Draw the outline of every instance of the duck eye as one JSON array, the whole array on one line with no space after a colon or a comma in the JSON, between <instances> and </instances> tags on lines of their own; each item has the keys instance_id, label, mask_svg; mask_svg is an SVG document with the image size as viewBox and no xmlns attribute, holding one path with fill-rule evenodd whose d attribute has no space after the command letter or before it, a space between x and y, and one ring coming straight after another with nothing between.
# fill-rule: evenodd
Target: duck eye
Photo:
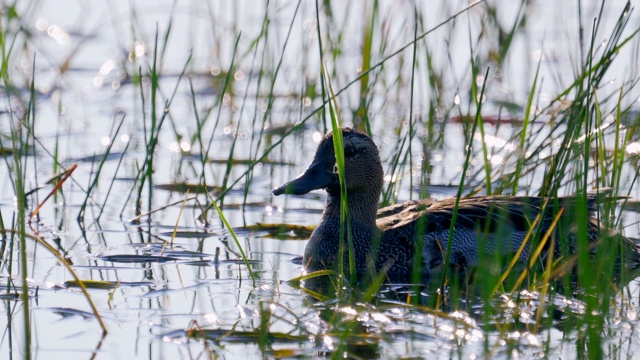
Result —
<instances>
[{"instance_id":1,"label":"duck eye","mask_svg":"<svg viewBox=\"0 0 640 360\"><path fill-rule=\"evenodd\" d=\"M344 156L347 157L352 157L356 152L354 148L352 147L348 147L344 148Z\"/></svg>"}]
</instances>

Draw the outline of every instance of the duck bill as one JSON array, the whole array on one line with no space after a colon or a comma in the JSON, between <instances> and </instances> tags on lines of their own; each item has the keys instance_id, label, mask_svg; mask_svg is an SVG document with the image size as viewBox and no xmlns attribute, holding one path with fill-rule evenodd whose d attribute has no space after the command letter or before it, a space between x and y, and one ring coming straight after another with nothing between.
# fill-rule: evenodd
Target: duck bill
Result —
<instances>
[{"instance_id":1,"label":"duck bill","mask_svg":"<svg viewBox=\"0 0 640 360\"><path fill-rule=\"evenodd\" d=\"M327 171L325 164L321 161L318 161L313 163L299 176L295 179L284 184L273 190L273 194L277 196L283 194L289 194L300 195L305 194L313 190L327 187L336 180L337 175L332 172Z\"/></svg>"}]
</instances>

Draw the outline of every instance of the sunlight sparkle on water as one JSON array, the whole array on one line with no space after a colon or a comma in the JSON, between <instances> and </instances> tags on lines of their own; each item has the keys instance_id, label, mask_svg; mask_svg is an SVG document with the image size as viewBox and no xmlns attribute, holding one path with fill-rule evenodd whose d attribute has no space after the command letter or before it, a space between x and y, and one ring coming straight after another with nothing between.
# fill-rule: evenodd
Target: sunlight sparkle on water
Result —
<instances>
[{"instance_id":1,"label":"sunlight sparkle on water","mask_svg":"<svg viewBox=\"0 0 640 360\"><path fill-rule=\"evenodd\" d=\"M104 83L104 78L101 76L96 76L93 80L92 82L95 87L98 88L102 87L102 86Z\"/></svg>"},{"instance_id":2,"label":"sunlight sparkle on water","mask_svg":"<svg viewBox=\"0 0 640 360\"><path fill-rule=\"evenodd\" d=\"M317 26L316 19L314 18L309 18L303 21L303 29L307 31L310 30L315 30Z\"/></svg>"},{"instance_id":3,"label":"sunlight sparkle on water","mask_svg":"<svg viewBox=\"0 0 640 360\"><path fill-rule=\"evenodd\" d=\"M324 344L326 345L329 350L332 350L333 348L333 340L328 336L324 336L323 339Z\"/></svg>"},{"instance_id":4,"label":"sunlight sparkle on water","mask_svg":"<svg viewBox=\"0 0 640 360\"><path fill-rule=\"evenodd\" d=\"M191 150L191 146L188 142L184 141L179 143L177 142L173 142L168 145L168 149L173 152L178 153L183 152L187 152Z\"/></svg>"},{"instance_id":5,"label":"sunlight sparkle on water","mask_svg":"<svg viewBox=\"0 0 640 360\"><path fill-rule=\"evenodd\" d=\"M319 143L322 139L323 138L323 134L317 131L314 131L312 135L312 139L315 143Z\"/></svg>"},{"instance_id":6,"label":"sunlight sparkle on water","mask_svg":"<svg viewBox=\"0 0 640 360\"><path fill-rule=\"evenodd\" d=\"M395 174L391 175L385 175L384 177L384 181L387 182L396 182L397 180L397 175Z\"/></svg>"},{"instance_id":7,"label":"sunlight sparkle on water","mask_svg":"<svg viewBox=\"0 0 640 360\"><path fill-rule=\"evenodd\" d=\"M552 97L550 93L542 91L539 96L539 100L542 102L548 102L552 100Z\"/></svg>"},{"instance_id":8,"label":"sunlight sparkle on water","mask_svg":"<svg viewBox=\"0 0 640 360\"><path fill-rule=\"evenodd\" d=\"M283 208L279 206L275 207L271 205L267 205L266 207L265 205L265 213L269 215L273 215L274 212L281 213L285 212L284 211Z\"/></svg>"},{"instance_id":9,"label":"sunlight sparkle on water","mask_svg":"<svg viewBox=\"0 0 640 360\"><path fill-rule=\"evenodd\" d=\"M497 155L489 155L488 157L490 161L493 165L498 165L503 164L504 160L505 159L501 156Z\"/></svg>"},{"instance_id":10,"label":"sunlight sparkle on water","mask_svg":"<svg viewBox=\"0 0 640 360\"><path fill-rule=\"evenodd\" d=\"M531 59L537 62L545 60L545 56L543 51L540 49L536 50L534 50L531 54Z\"/></svg>"},{"instance_id":11,"label":"sunlight sparkle on water","mask_svg":"<svg viewBox=\"0 0 640 360\"><path fill-rule=\"evenodd\" d=\"M47 28L49 24L48 20L43 18L41 18L37 20L35 24L37 30L40 31L45 31Z\"/></svg>"},{"instance_id":12,"label":"sunlight sparkle on water","mask_svg":"<svg viewBox=\"0 0 640 360\"><path fill-rule=\"evenodd\" d=\"M70 37L68 33L63 29L59 26L55 25L50 25L47 29L47 33L50 37L54 39L61 45L66 45L68 42Z\"/></svg>"},{"instance_id":13,"label":"sunlight sparkle on water","mask_svg":"<svg viewBox=\"0 0 640 360\"><path fill-rule=\"evenodd\" d=\"M341 307L341 312L342 312L349 315L353 315L353 316L357 315L357 311L354 308L350 307L343 307L342 309Z\"/></svg>"},{"instance_id":14,"label":"sunlight sparkle on water","mask_svg":"<svg viewBox=\"0 0 640 360\"><path fill-rule=\"evenodd\" d=\"M56 76L60 75L61 71L59 70L61 70L59 66L53 65L55 66L51 66L50 70L50 74L54 76Z\"/></svg>"},{"instance_id":15,"label":"sunlight sparkle on water","mask_svg":"<svg viewBox=\"0 0 640 360\"><path fill-rule=\"evenodd\" d=\"M111 59L109 59L101 66L99 71L101 75L105 76L109 74L115 67L115 61Z\"/></svg>"},{"instance_id":16,"label":"sunlight sparkle on water","mask_svg":"<svg viewBox=\"0 0 640 360\"><path fill-rule=\"evenodd\" d=\"M204 319L210 323L208 324L216 325L214 324L219 324L219 320L218 316L214 313L209 313L204 315Z\"/></svg>"},{"instance_id":17,"label":"sunlight sparkle on water","mask_svg":"<svg viewBox=\"0 0 640 360\"><path fill-rule=\"evenodd\" d=\"M625 149L627 154L631 155L635 155L640 154L640 142L632 142L627 145L626 149Z\"/></svg>"},{"instance_id":18,"label":"sunlight sparkle on water","mask_svg":"<svg viewBox=\"0 0 640 360\"><path fill-rule=\"evenodd\" d=\"M376 312L372 312L374 313L370 313L370 315L373 320L377 322L384 323L391 323L391 319L384 315L384 314Z\"/></svg>"},{"instance_id":19,"label":"sunlight sparkle on water","mask_svg":"<svg viewBox=\"0 0 640 360\"><path fill-rule=\"evenodd\" d=\"M134 49L134 53L136 58L139 58L145 56L146 52L146 47L144 42L139 40L135 42Z\"/></svg>"}]
</instances>

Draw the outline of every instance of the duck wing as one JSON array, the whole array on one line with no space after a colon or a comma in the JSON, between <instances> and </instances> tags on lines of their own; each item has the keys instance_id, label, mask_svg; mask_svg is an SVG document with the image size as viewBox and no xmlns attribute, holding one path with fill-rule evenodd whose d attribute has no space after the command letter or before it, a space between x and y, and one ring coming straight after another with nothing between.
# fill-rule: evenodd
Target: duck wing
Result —
<instances>
[{"instance_id":1,"label":"duck wing","mask_svg":"<svg viewBox=\"0 0 640 360\"><path fill-rule=\"evenodd\" d=\"M543 228L548 227L560 208L564 208L564 214L572 214L578 205L577 196L572 196L553 198L547 198L523 196L484 196L460 199L457 211L456 226L489 231L495 231L497 227L507 226L516 231L527 231L533 223L536 216L542 212L542 216L539 223ZM401 228L422 219L426 220L426 232L445 230L450 229L455 207L455 198L442 200L414 200L380 209L377 214L377 225L383 231ZM594 193L587 193L587 208L588 216L592 216L596 208L597 203L601 202L601 198Z\"/></svg>"},{"instance_id":2,"label":"duck wing","mask_svg":"<svg viewBox=\"0 0 640 360\"><path fill-rule=\"evenodd\" d=\"M588 193L586 197L586 210L577 211L581 205L578 196L549 198L518 196L485 196L460 199L457 210L456 229L462 230L460 241L454 241L451 256L451 263L463 267L469 264L475 264L477 256L475 247L468 248L468 240L475 239L470 233L478 231L493 234L493 241L503 242L502 249L518 248L526 234L531 228L537 216L541 215L537 223L537 231L547 231L560 210L564 210L562 215L563 223L558 229L566 233L571 253L575 251L575 228L570 224L576 220L576 213L580 216L588 216L587 231L590 243L589 248L593 253L603 241L612 241L620 247L615 251L617 264L627 269L640 269L640 248L638 242L631 240L614 230L604 228L593 215L599 203L621 200L621 197L612 197L605 194ZM424 246L433 246L425 251L426 269L436 269L442 262L443 250L453 217L455 206L455 199L444 200L414 200L378 210L377 226L384 234L384 240L381 245L383 254L392 255L397 265L397 273L411 268L413 262L412 256L415 246L415 237L417 233L425 234L425 240L445 236L434 244L429 245L426 241ZM556 244L556 252L560 253L560 246Z\"/></svg>"},{"instance_id":3,"label":"duck wing","mask_svg":"<svg viewBox=\"0 0 640 360\"><path fill-rule=\"evenodd\" d=\"M412 212L417 210L421 208L423 209L429 206L433 203L439 201L434 199L425 199L421 200L411 200L404 202L392 205L382 208L377 211L377 219L381 219L387 217L403 212Z\"/></svg>"}]
</instances>

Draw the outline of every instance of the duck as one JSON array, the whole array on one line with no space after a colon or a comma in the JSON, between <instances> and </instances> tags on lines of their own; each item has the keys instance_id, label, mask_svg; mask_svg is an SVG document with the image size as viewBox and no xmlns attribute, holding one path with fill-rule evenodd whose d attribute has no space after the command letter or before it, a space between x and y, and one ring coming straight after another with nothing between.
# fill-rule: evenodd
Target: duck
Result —
<instances>
[{"instance_id":1,"label":"duck","mask_svg":"<svg viewBox=\"0 0 640 360\"><path fill-rule=\"evenodd\" d=\"M428 199L412 200L379 209L378 204L384 182L384 173L378 148L370 136L364 132L353 128L340 128L343 137L344 178L348 208L348 221L342 227L345 235L340 239L341 220L340 216L341 188L334 148L333 133L329 132L320 142L310 165L302 174L271 191L276 196L284 194L301 195L322 188L328 193L320 222L312 233L304 251L303 262L306 271L338 269L342 252L344 269L349 269L347 240L350 235L353 246L353 256L357 273L379 272L384 270L388 274L409 274L417 270L425 276L442 270L446 263L446 254L449 254L448 264L457 269L471 269L478 266L483 254L498 257L519 256L518 262L523 263L534 253L530 233L537 234L538 242L552 225L561 207L563 211L559 217L561 225L553 227L556 237L567 241L556 241L553 249L554 259L576 253L580 243L576 223L575 208L578 204L577 195L550 199L545 197L496 195L460 198L455 219L456 198L440 200ZM594 216L600 196L590 191L586 195L589 218L586 222L589 253L594 253L603 240L618 241L616 258L623 264L639 264L640 258L637 243L617 232L603 228ZM544 251L536 255L546 259L550 240ZM453 235L449 234L454 220Z\"/></svg>"}]
</instances>

